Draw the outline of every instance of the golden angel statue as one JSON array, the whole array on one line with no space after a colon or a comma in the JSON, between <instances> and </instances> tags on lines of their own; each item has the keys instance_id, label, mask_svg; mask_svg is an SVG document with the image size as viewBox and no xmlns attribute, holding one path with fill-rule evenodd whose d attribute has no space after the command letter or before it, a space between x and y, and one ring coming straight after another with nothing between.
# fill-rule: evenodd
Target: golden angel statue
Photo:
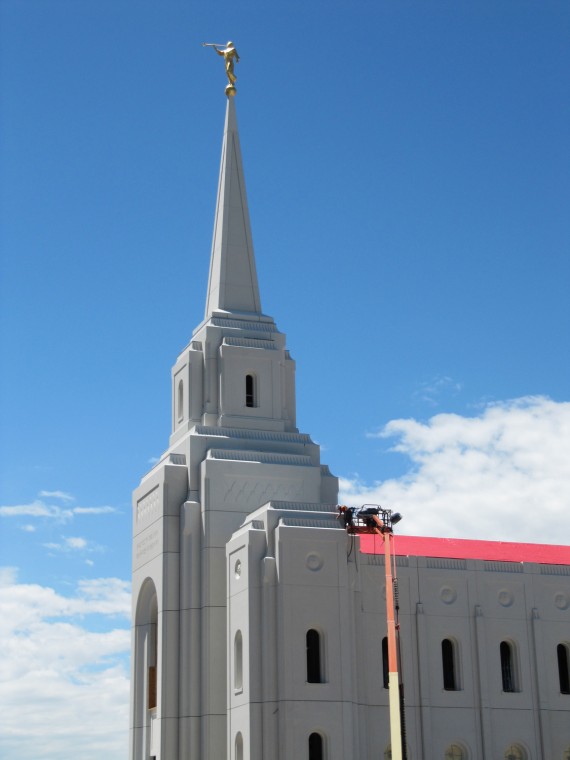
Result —
<instances>
[{"instance_id":1,"label":"golden angel statue","mask_svg":"<svg viewBox=\"0 0 570 760\"><path fill-rule=\"evenodd\" d=\"M208 46L213 47L216 53L224 58L227 78L228 78L228 84L226 88L226 93L228 96L235 95L236 90L235 85L237 78L234 72L234 61L238 63L240 59L236 49L232 41L228 41L225 47L223 45L214 43L203 43L203 46Z\"/></svg>"}]
</instances>

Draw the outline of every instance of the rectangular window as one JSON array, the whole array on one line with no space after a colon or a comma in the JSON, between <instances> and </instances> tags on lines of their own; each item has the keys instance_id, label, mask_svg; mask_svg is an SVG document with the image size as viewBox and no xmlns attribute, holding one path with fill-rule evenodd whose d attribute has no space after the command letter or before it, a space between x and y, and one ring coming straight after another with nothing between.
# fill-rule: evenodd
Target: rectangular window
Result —
<instances>
[{"instance_id":1,"label":"rectangular window","mask_svg":"<svg viewBox=\"0 0 570 760\"><path fill-rule=\"evenodd\" d=\"M246 407L255 407L256 403L255 396L255 379L253 375L247 374L245 382L245 389Z\"/></svg>"},{"instance_id":2,"label":"rectangular window","mask_svg":"<svg viewBox=\"0 0 570 760\"><path fill-rule=\"evenodd\" d=\"M444 639L441 646L442 650L443 684L446 691L454 691L458 688L457 683L455 663L455 650L454 643L449 639Z\"/></svg>"},{"instance_id":3,"label":"rectangular window","mask_svg":"<svg viewBox=\"0 0 570 760\"><path fill-rule=\"evenodd\" d=\"M388 648L388 638L384 637L382 640L382 659L383 681L383 688L388 690L389 686L389 671Z\"/></svg>"},{"instance_id":4,"label":"rectangular window","mask_svg":"<svg viewBox=\"0 0 570 760\"><path fill-rule=\"evenodd\" d=\"M559 674L560 694L570 694L570 672L568 651L568 647L564 644L559 644L557 647L557 654Z\"/></svg>"},{"instance_id":5,"label":"rectangular window","mask_svg":"<svg viewBox=\"0 0 570 760\"><path fill-rule=\"evenodd\" d=\"M306 640L307 674L307 683L322 683L321 668L321 645L319 632L314 629L307 630Z\"/></svg>"},{"instance_id":6,"label":"rectangular window","mask_svg":"<svg viewBox=\"0 0 570 760\"><path fill-rule=\"evenodd\" d=\"M148 669L148 709L152 709L156 708L157 704L157 671L156 666L150 666Z\"/></svg>"},{"instance_id":7,"label":"rectangular window","mask_svg":"<svg viewBox=\"0 0 570 760\"><path fill-rule=\"evenodd\" d=\"M500 643L500 651L502 686L502 691L508 693L520 691L516 680L515 661L515 654L513 645L506 641Z\"/></svg>"}]
</instances>

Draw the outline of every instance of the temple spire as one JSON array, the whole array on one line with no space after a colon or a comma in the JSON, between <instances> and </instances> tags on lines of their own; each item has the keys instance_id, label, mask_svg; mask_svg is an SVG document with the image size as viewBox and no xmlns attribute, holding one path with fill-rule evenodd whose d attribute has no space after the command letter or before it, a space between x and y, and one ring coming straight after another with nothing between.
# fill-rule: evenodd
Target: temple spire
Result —
<instances>
[{"instance_id":1,"label":"temple spire","mask_svg":"<svg viewBox=\"0 0 570 760\"><path fill-rule=\"evenodd\" d=\"M213 238L205 316L207 320L216 311L261 313L261 307L251 232L234 100L228 97L226 114Z\"/></svg>"}]
</instances>

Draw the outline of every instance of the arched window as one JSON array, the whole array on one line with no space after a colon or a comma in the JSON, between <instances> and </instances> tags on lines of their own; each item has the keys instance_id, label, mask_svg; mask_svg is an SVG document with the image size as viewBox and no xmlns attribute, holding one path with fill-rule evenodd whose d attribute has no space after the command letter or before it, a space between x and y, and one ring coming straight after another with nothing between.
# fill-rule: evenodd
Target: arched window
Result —
<instances>
[{"instance_id":1,"label":"arched window","mask_svg":"<svg viewBox=\"0 0 570 760\"><path fill-rule=\"evenodd\" d=\"M307 672L307 683L322 683L321 662L321 637L318 631L314 629L308 629L306 636L306 650Z\"/></svg>"},{"instance_id":2,"label":"arched window","mask_svg":"<svg viewBox=\"0 0 570 760\"><path fill-rule=\"evenodd\" d=\"M502 688L503 692L515 692L519 690L516 679L515 660L515 654L513 645L510 642L504 641L500 644L501 673L502 679Z\"/></svg>"},{"instance_id":3,"label":"arched window","mask_svg":"<svg viewBox=\"0 0 570 760\"><path fill-rule=\"evenodd\" d=\"M243 642L241 630L238 630L235 635L234 642L234 690L237 694L243 690Z\"/></svg>"},{"instance_id":4,"label":"arched window","mask_svg":"<svg viewBox=\"0 0 570 760\"><path fill-rule=\"evenodd\" d=\"M323 737L318 732L314 732L310 734L308 743L309 749L309 760L324 760L324 748Z\"/></svg>"},{"instance_id":5,"label":"arched window","mask_svg":"<svg viewBox=\"0 0 570 760\"><path fill-rule=\"evenodd\" d=\"M184 385L181 379L178 384L177 409L178 422L183 420L184 414Z\"/></svg>"},{"instance_id":6,"label":"arched window","mask_svg":"<svg viewBox=\"0 0 570 760\"><path fill-rule=\"evenodd\" d=\"M382 640L382 653L383 685L384 689L389 689L389 670L388 647L388 638L384 637Z\"/></svg>"},{"instance_id":7,"label":"arched window","mask_svg":"<svg viewBox=\"0 0 570 760\"><path fill-rule=\"evenodd\" d=\"M444 759L447 760L466 760L466 753L460 745L456 744L452 744L446 749Z\"/></svg>"},{"instance_id":8,"label":"arched window","mask_svg":"<svg viewBox=\"0 0 570 760\"><path fill-rule=\"evenodd\" d=\"M526 760L527 755L523 748L517 744L511 744L506 750L504 756L504 760Z\"/></svg>"},{"instance_id":9,"label":"arched window","mask_svg":"<svg viewBox=\"0 0 570 760\"><path fill-rule=\"evenodd\" d=\"M454 643L451 639L446 638L441 643L442 655L443 681L444 690L454 691L459 689L456 663L456 647Z\"/></svg>"},{"instance_id":10,"label":"arched window","mask_svg":"<svg viewBox=\"0 0 570 760\"><path fill-rule=\"evenodd\" d=\"M235 740L235 760L243 760L243 738L241 732L237 732Z\"/></svg>"},{"instance_id":11,"label":"arched window","mask_svg":"<svg viewBox=\"0 0 570 760\"><path fill-rule=\"evenodd\" d=\"M134 710L135 718L142 725L146 723L145 710L154 710L158 705L159 690L158 685L159 662L158 653L158 600L155 585L151 579L147 578L142 584L138 597L135 614L134 688Z\"/></svg>"},{"instance_id":12,"label":"arched window","mask_svg":"<svg viewBox=\"0 0 570 760\"><path fill-rule=\"evenodd\" d=\"M245 389L246 407L256 407L256 400L255 377L251 374L247 374L245 380Z\"/></svg>"},{"instance_id":13,"label":"arched window","mask_svg":"<svg viewBox=\"0 0 570 760\"><path fill-rule=\"evenodd\" d=\"M569 650L567 645L562 643L557 645L557 654L560 691L563 694L570 694L570 678L569 655Z\"/></svg>"}]
</instances>

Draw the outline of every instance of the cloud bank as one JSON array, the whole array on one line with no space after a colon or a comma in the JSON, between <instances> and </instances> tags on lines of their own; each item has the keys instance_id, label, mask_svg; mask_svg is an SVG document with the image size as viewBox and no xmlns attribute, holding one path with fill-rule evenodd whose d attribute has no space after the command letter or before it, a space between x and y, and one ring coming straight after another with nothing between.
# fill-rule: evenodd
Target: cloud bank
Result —
<instances>
[{"instance_id":1,"label":"cloud bank","mask_svg":"<svg viewBox=\"0 0 570 760\"><path fill-rule=\"evenodd\" d=\"M424 423L410 418L390 421L376 436L394 440L392 450L408 456L412 467L405 476L367 485L355 479L341 479L341 501L350 505L377 503L403 513L405 518L399 527L402 534L568 544L570 533L570 403L554 401L545 397L527 397L507 402L487 404L477 416L467 417L455 414L437 414Z\"/></svg>"},{"instance_id":2,"label":"cloud bank","mask_svg":"<svg viewBox=\"0 0 570 760\"><path fill-rule=\"evenodd\" d=\"M18 583L14 569L5 568L0 571L0 635L4 650L0 668L0 702L2 706L2 732L0 738L0 756L6 760L45 760L57 757L61 760L98 760L102 757L112 760L126 757L128 740L128 655L130 648L130 632L127 621L130 615L129 584L116 578L107 578L79 581L73 596L66 597L40 585ZM88 630L85 620L87 616L95 630Z\"/></svg>"}]
</instances>

